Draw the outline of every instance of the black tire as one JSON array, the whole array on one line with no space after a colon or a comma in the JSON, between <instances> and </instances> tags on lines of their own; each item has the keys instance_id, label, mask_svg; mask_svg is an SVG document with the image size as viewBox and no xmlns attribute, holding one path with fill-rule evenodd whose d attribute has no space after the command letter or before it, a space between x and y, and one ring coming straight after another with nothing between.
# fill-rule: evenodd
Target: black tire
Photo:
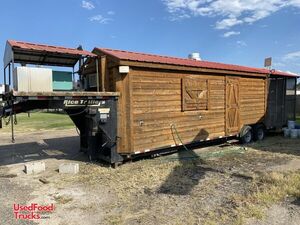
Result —
<instances>
[{"instance_id":1,"label":"black tire","mask_svg":"<svg viewBox=\"0 0 300 225\"><path fill-rule=\"evenodd\" d=\"M116 169L117 168L122 165L122 162L116 162L111 164L112 168Z\"/></svg>"},{"instance_id":2,"label":"black tire","mask_svg":"<svg viewBox=\"0 0 300 225\"><path fill-rule=\"evenodd\" d=\"M252 129L250 129L241 137L240 138L241 143L246 144L251 142L253 138L253 136Z\"/></svg>"},{"instance_id":3,"label":"black tire","mask_svg":"<svg viewBox=\"0 0 300 225\"><path fill-rule=\"evenodd\" d=\"M254 135L253 133L253 139L256 141L262 141L265 137L265 130L263 126L258 126L254 128L253 131Z\"/></svg>"}]
</instances>

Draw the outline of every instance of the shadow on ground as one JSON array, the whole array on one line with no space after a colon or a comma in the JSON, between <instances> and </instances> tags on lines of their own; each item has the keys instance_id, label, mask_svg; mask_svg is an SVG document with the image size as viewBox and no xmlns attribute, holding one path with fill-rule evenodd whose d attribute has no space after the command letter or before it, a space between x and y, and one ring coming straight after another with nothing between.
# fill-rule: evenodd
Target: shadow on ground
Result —
<instances>
[{"instance_id":1,"label":"shadow on ground","mask_svg":"<svg viewBox=\"0 0 300 225\"><path fill-rule=\"evenodd\" d=\"M300 156L300 139L296 139L284 138L282 133L278 133L270 132L266 138L262 141L254 142L250 144L248 146L261 151L276 153L287 154L291 155Z\"/></svg>"},{"instance_id":2,"label":"shadow on ground","mask_svg":"<svg viewBox=\"0 0 300 225\"><path fill-rule=\"evenodd\" d=\"M225 173L226 168L230 170L231 168L230 158L226 158L228 162L224 164L220 164L223 169L219 169L220 166L207 166L204 160L192 150L201 147L199 146L187 146L189 150L182 149L177 152L178 158L180 164L174 168L162 185L158 188L158 193L178 195L188 195L193 189L197 185L204 179L207 172ZM268 137L263 141L259 142L255 142L244 146L239 144L232 144L238 147L245 148L243 147L248 146L256 150L264 152L283 153L300 156L300 152L299 148L300 144L300 139L294 140L283 138L279 133ZM252 167L256 166L255 163L259 162L263 165L268 164L269 158L256 159L254 160L242 157L240 162L236 161L238 167L245 159L245 169L243 164L240 168L244 168L246 172L248 167ZM251 180L254 178L246 173L246 175L237 171L231 171L228 175L240 179ZM281 164L286 163L286 159L279 157L273 157L270 164ZM235 157L227 155L227 157ZM202 136L204 131L201 131ZM210 144L206 144L208 147ZM206 133L207 137L208 133ZM211 142L212 146L213 142Z\"/></svg>"},{"instance_id":3,"label":"shadow on ground","mask_svg":"<svg viewBox=\"0 0 300 225\"><path fill-rule=\"evenodd\" d=\"M192 190L194 186L198 185L201 179L203 179L207 170L212 170L201 167L205 162L192 150L184 149L178 150L178 159L180 164L174 168L163 184L161 185L158 191L160 193L178 195L185 195L189 194ZM195 139L199 140L199 136L200 138L205 140L209 135L206 130L202 129L199 133Z\"/></svg>"},{"instance_id":4,"label":"shadow on ground","mask_svg":"<svg viewBox=\"0 0 300 225\"><path fill-rule=\"evenodd\" d=\"M293 201L291 202L293 205L300 206L300 197L298 198L297 198Z\"/></svg>"},{"instance_id":5,"label":"shadow on ground","mask_svg":"<svg viewBox=\"0 0 300 225\"><path fill-rule=\"evenodd\" d=\"M157 192L165 194L182 195L188 195L192 190L194 186L198 185L199 181L204 178L206 172L212 170L209 168L203 168L202 166L204 163L202 159L194 152L191 150L180 150L178 153L180 164L174 168L163 184L162 184Z\"/></svg>"},{"instance_id":6,"label":"shadow on ground","mask_svg":"<svg viewBox=\"0 0 300 225\"><path fill-rule=\"evenodd\" d=\"M18 163L31 162L29 161L41 160L50 158L63 159L70 159L80 161L88 161L88 157L78 150L80 145L78 136L73 136L71 137L67 137L48 139L44 139L38 142L34 142L15 144L4 145L0 146L0 166Z\"/></svg>"}]
</instances>

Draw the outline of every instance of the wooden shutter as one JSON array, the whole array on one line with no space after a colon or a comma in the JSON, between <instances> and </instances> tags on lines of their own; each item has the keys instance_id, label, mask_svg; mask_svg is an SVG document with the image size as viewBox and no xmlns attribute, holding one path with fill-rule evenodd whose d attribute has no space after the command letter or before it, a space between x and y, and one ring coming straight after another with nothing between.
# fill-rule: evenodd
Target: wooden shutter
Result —
<instances>
[{"instance_id":1,"label":"wooden shutter","mask_svg":"<svg viewBox=\"0 0 300 225\"><path fill-rule=\"evenodd\" d=\"M182 107L183 111L205 110L208 110L209 88L209 84L207 79L195 78L183 78L182 81Z\"/></svg>"}]
</instances>

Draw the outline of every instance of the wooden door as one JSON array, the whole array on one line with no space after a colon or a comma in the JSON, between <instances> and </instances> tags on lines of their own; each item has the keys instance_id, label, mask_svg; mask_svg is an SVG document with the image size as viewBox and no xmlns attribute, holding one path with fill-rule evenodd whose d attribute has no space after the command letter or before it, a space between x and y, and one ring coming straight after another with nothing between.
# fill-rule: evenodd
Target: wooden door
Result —
<instances>
[{"instance_id":1,"label":"wooden door","mask_svg":"<svg viewBox=\"0 0 300 225\"><path fill-rule=\"evenodd\" d=\"M226 129L226 134L227 136L231 135L235 135L239 132L240 128L240 107L239 100L240 102L239 95L239 82L238 78L228 77L226 77L226 119L225 123Z\"/></svg>"}]
</instances>

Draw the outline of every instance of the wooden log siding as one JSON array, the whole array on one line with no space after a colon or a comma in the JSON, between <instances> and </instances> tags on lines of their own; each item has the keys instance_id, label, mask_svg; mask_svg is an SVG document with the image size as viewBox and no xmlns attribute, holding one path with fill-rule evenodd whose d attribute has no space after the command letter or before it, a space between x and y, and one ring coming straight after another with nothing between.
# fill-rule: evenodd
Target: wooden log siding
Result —
<instances>
[{"instance_id":1,"label":"wooden log siding","mask_svg":"<svg viewBox=\"0 0 300 225\"><path fill-rule=\"evenodd\" d=\"M133 147L134 151L143 151L146 149L152 149L167 146L172 146L180 143L177 136L171 128L171 124L175 125L182 141L185 143L215 138L221 136L225 136L224 130L225 124L224 118L225 114L224 104L225 98L225 76L191 75L171 72L143 71L131 70L129 76L131 76L132 94L132 111L133 115L132 120L132 132ZM188 78L192 79L199 78L209 81L210 85L209 96L209 109L202 110L182 111L182 80Z\"/></svg>"},{"instance_id":2,"label":"wooden log siding","mask_svg":"<svg viewBox=\"0 0 300 225\"><path fill-rule=\"evenodd\" d=\"M118 136L121 137L118 141L118 152L125 154L170 146L179 145L180 143L176 134L171 128L171 124L175 125L182 141L188 143L195 141L203 141L207 139L213 139L226 136L226 122L225 118L226 114L226 90L226 76L218 74L189 74L184 72L176 71L177 72L162 70L160 71L148 69L136 69L132 67L129 74L119 74L116 66L109 69L109 90L120 92L118 115ZM239 92L240 128L245 125L258 123L264 117L266 103L265 99L266 93L266 82L264 78L256 77L236 77L239 81ZM183 110L183 79L199 79L207 81L208 89L208 104L207 109L186 111Z\"/></svg>"},{"instance_id":3,"label":"wooden log siding","mask_svg":"<svg viewBox=\"0 0 300 225\"><path fill-rule=\"evenodd\" d=\"M262 78L247 78L241 77L240 79L239 77L240 85L240 113L241 121L240 121L242 125L249 124L254 124L262 121L265 114L266 106L266 80Z\"/></svg>"},{"instance_id":4,"label":"wooden log siding","mask_svg":"<svg viewBox=\"0 0 300 225\"><path fill-rule=\"evenodd\" d=\"M118 152L125 155L141 153L147 151L181 144L172 126L174 124L183 142L188 143L223 137L227 135L236 135L244 125L252 125L263 121L267 106L268 86L268 71L264 72L249 68L239 68L245 72L237 71L234 65L231 69L227 66L222 69L211 68L193 67L182 64L175 65L166 63L167 58L163 57L161 63L149 60L149 56L142 54L115 50L95 49L95 53L100 57L106 55L105 90L120 93L118 104L118 139L117 148ZM129 74L119 74L120 65L130 67ZM186 89L190 89L196 92L187 97ZM89 66L84 72L89 74L94 72ZM277 73L277 75L287 76L285 74ZM187 79L190 85L185 85ZM196 79L195 83L190 82ZM225 119L229 117L230 121Z\"/></svg>"}]
</instances>

